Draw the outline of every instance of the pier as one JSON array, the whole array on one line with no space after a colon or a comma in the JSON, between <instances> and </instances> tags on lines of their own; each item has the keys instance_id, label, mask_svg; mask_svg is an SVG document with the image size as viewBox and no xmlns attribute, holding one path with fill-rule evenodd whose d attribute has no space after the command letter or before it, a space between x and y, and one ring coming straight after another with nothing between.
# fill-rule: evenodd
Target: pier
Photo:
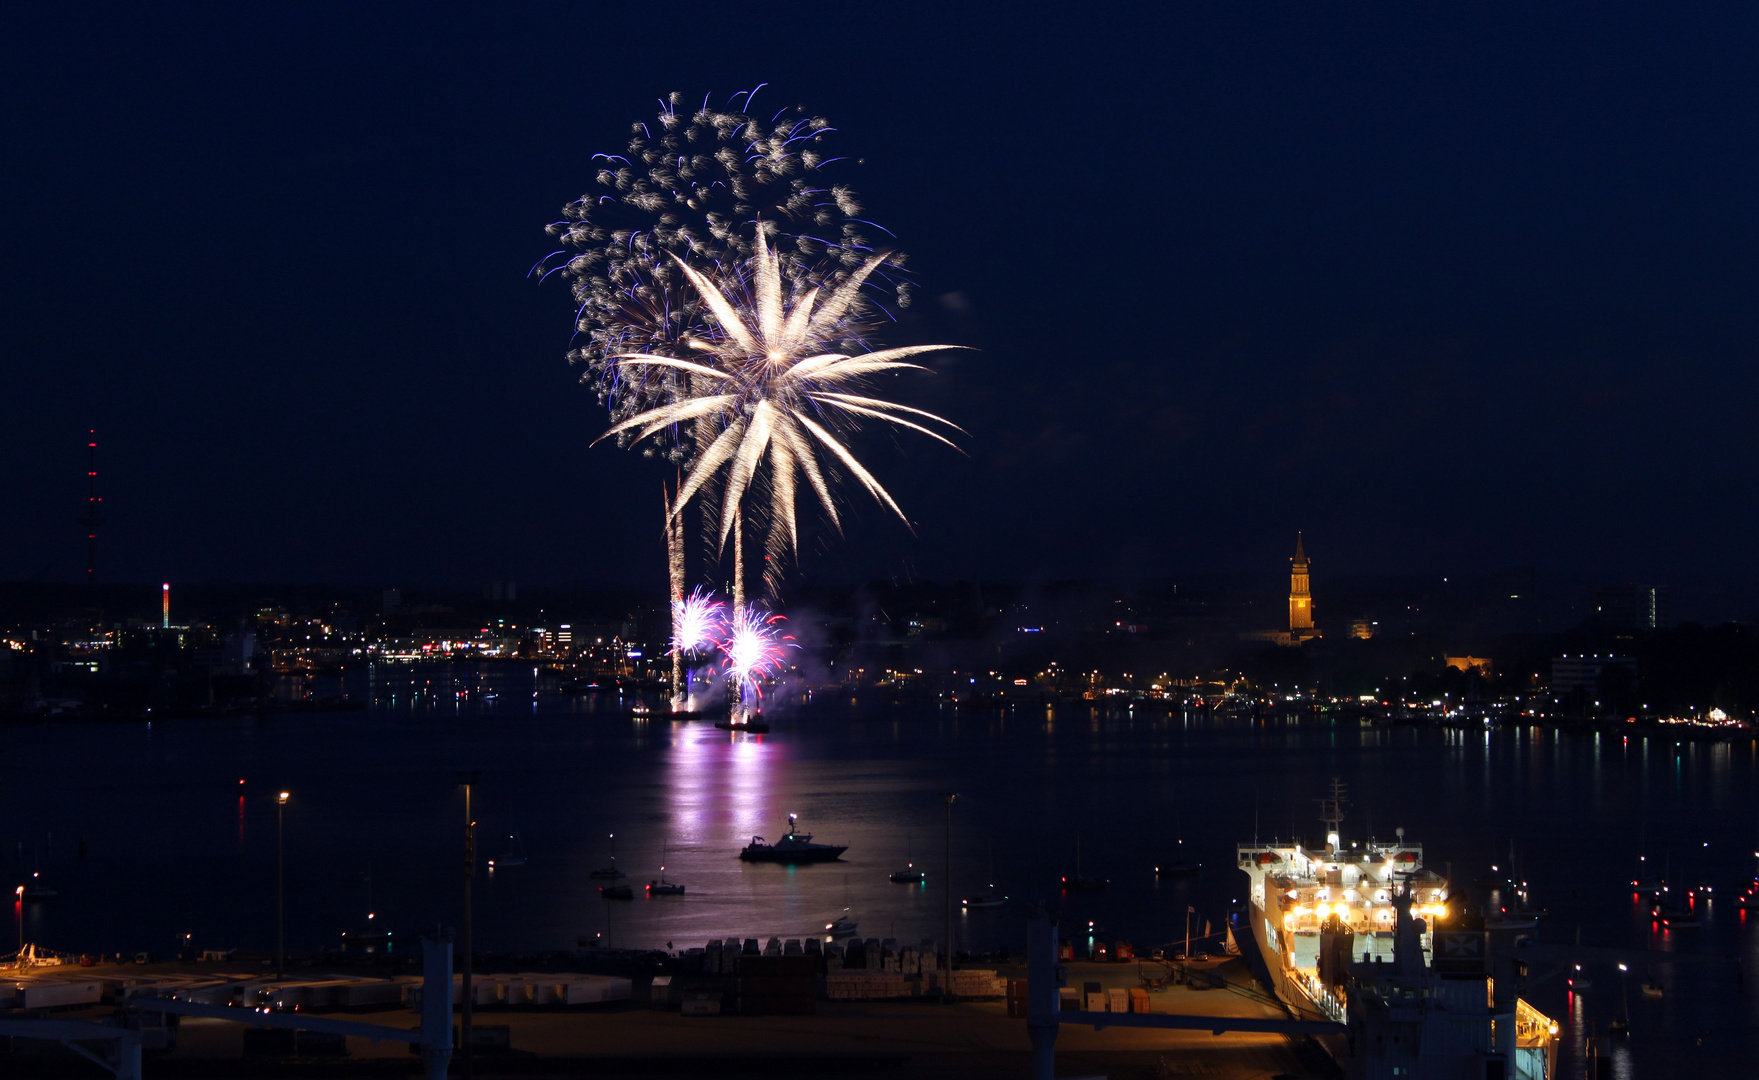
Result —
<instances>
[{"instance_id":1,"label":"pier","mask_svg":"<svg viewBox=\"0 0 1759 1080\"><path fill-rule=\"evenodd\" d=\"M816 980L812 1015L741 1015L736 995L719 1015L689 1015L678 1000L686 993L663 977L630 979L628 999L570 1005L542 991L490 994L475 1005L474 1068L482 1074L606 1076L730 1072L748 1075L830 1076L854 1073L919 1077L1017 1077L1030 1074L1032 1057L1027 1021L1003 996L943 1003L931 998L858 1001L829 999L823 975ZM315 1075L329 1077L420 1075L422 1062L406 1043L384 1037L384 1029L406 1029L412 1042L421 1023L419 976L375 977L354 969L291 964L298 975L275 981L272 971L238 963L210 962L37 969L24 980L43 984L72 979L104 986L105 1000L53 1011L54 1020L111 1023L132 994L177 992L197 1014L252 1001L300 1003L311 1030L268 1035L248 1025L203 1015L180 1016L167 1050L148 1037L142 1076ZM1134 998L1146 1002L1146 1013L1068 1008L1059 1011L1058 1074L1120 1078L1328 1076L1299 1038L1276 1031L1287 1015L1261 994L1239 960L1226 958L1193 968L1203 975ZM1066 984L1112 1002L1143 985L1137 963L1065 962ZM51 1042L17 1039L10 1064L43 1076L101 1076L96 1067ZM605 976L559 973L479 974L479 987L536 987L573 981L622 982ZM1019 964L997 968L991 979L1019 984L1026 970ZM275 1012L279 1026L298 1026L298 1013ZM1180 1029L1129 1026L1174 1019Z\"/></svg>"}]
</instances>

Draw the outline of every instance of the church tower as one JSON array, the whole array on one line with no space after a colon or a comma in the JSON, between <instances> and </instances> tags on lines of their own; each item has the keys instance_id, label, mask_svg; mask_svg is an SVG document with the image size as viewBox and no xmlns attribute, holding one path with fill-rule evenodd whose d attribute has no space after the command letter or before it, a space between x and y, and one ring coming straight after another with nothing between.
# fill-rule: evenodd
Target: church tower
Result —
<instances>
[{"instance_id":1,"label":"church tower","mask_svg":"<svg viewBox=\"0 0 1759 1080\"><path fill-rule=\"evenodd\" d=\"M1315 635L1311 599L1309 588L1309 561L1304 551L1302 536L1298 532L1296 553L1291 560L1291 589L1289 599L1289 624L1290 636L1298 641Z\"/></svg>"}]
</instances>

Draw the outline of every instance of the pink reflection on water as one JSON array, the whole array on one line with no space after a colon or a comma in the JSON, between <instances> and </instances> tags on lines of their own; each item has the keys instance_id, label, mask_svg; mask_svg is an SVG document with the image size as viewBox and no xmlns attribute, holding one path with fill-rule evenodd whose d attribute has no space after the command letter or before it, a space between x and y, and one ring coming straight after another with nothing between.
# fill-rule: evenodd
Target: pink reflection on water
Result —
<instances>
[{"instance_id":1,"label":"pink reflection on water","mask_svg":"<svg viewBox=\"0 0 1759 1080\"><path fill-rule=\"evenodd\" d=\"M725 844L735 841L741 847L753 835L763 835L765 824L785 819L787 808L770 805L775 781L774 748L755 737L735 734L729 737L718 731L680 724L668 750L665 802L670 818L668 829L677 842L690 845Z\"/></svg>"},{"instance_id":2,"label":"pink reflection on water","mask_svg":"<svg viewBox=\"0 0 1759 1080\"><path fill-rule=\"evenodd\" d=\"M769 806L773 778L770 763L773 749L757 738L735 734L725 745L728 765L728 810L732 825L740 837L764 834L765 820L785 820L786 809Z\"/></svg>"},{"instance_id":3,"label":"pink reflection on water","mask_svg":"<svg viewBox=\"0 0 1759 1080\"><path fill-rule=\"evenodd\" d=\"M707 811L712 802L710 758L712 751L688 724L675 725L667 762L667 788L665 798L670 820L670 831L682 844L700 844Z\"/></svg>"}]
</instances>

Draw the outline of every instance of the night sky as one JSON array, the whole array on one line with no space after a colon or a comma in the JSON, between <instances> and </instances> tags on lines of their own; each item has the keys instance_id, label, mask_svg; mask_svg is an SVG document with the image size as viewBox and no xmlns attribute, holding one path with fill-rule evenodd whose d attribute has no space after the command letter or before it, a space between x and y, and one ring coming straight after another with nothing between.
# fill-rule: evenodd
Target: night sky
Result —
<instances>
[{"instance_id":1,"label":"night sky","mask_svg":"<svg viewBox=\"0 0 1759 1080\"><path fill-rule=\"evenodd\" d=\"M858 499L849 537L806 536L808 577L1178 578L1280 569L1302 528L1317 574L1476 573L1522 565L1610 580L1753 584L1755 446L1759 8L1729 5L1425 6L1365 16L1356 5L1058 5L427 5L9 5L0 16L4 167L0 169L1 579L78 577L86 428L100 431L106 579L464 585L661 582L660 464L602 443L604 413L565 359L573 312L565 285L526 277L551 246L542 231L668 90L699 100L765 84L757 108L801 104L835 123L849 181L909 254L922 298L886 342L971 344L895 391L966 426L968 459L922 439L869 434L859 449L917 523L917 536Z\"/></svg>"}]
</instances>

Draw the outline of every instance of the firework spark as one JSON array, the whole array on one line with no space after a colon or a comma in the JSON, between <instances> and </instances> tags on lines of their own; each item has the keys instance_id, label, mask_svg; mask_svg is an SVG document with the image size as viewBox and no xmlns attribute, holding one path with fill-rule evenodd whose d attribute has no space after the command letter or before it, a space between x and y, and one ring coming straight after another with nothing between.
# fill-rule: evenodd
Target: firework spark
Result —
<instances>
[{"instance_id":1,"label":"firework spark","mask_svg":"<svg viewBox=\"0 0 1759 1080\"><path fill-rule=\"evenodd\" d=\"M718 644L724 655L724 666L742 690L748 688L758 697L762 697L758 681L780 672L786 655L786 649L796 647L792 636L781 631L782 616L769 614L755 607L748 607L726 622L726 638Z\"/></svg>"},{"instance_id":2,"label":"firework spark","mask_svg":"<svg viewBox=\"0 0 1759 1080\"><path fill-rule=\"evenodd\" d=\"M721 638L724 619L724 604L714 598L713 594L698 587L689 597L674 600L674 619L677 629L672 645L673 654L681 656L698 655L717 645Z\"/></svg>"},{"instance_id":3,"label":"firework spark","mask_svg":"<svg viewBox=\"0 0 1759 1080\"><path fill-rule=\"evenodd\" d=\"M620 369L678 371L690 377L672 400L618 421L600 439L633 431L634 443L683 424L694 425L700 448L672 502L673 514L712 481L721 481L720 544L742 523L745 495L753 489L766 462L771 555L797 551L796 491L803 476L835 527L842 524L829 482L839 468L855 478L869 494L909 524L897 502L850 450L841 436L866 420L882 420L954 446L948 438L917 420L963 431L941 416L864 393L868 377L888 370L930 370L906 358L958 346L925 345L849 354L835 349L845 320L856 307L860 288L888 256L870 256L837 288L785 287L780 260L759 226L746 275L715 268L706 274L679 260L678 267L717 322L716 334L685 339L691 359L643 353L618 353L611 358Z\"/></svg>"},{"instance_id":4,"label":"firework spark","mask_svg":"<svg viewBox=\"0 0 1759 1080\"><path fill-rule=\"evenodd\" d=\"M701 332L702 304L670 256L686 256L706 264L734 265L756 253L749 226L761 218L773 229L781 278L798 287L833 288L854 275L873 253L872 235L886 231L859 217L864 212L853 190L829 177L838 161L826 142L836 131L826 119L787 107L767 118L754 107L755 91L733 95L725 108L711 108L706 98L695 112L677 92L663 101L655 123L636 123L623 154L597 154L596 187L563 209L563 218L547 228L559 247L533 268L537 275L561 274L570 280L576 302L577 343L572 353L617 419L667 400L676 394L677 371L620 369L610 359L617 353L637 350L675 354L684 338ZM868 286L884 286L900 308L909 305L910 289L896 257ZM675 442L670 448L680 458L689 456L689 445ZM687 429L671 433L687 440Z\"/></svg>"}]
</instances>

